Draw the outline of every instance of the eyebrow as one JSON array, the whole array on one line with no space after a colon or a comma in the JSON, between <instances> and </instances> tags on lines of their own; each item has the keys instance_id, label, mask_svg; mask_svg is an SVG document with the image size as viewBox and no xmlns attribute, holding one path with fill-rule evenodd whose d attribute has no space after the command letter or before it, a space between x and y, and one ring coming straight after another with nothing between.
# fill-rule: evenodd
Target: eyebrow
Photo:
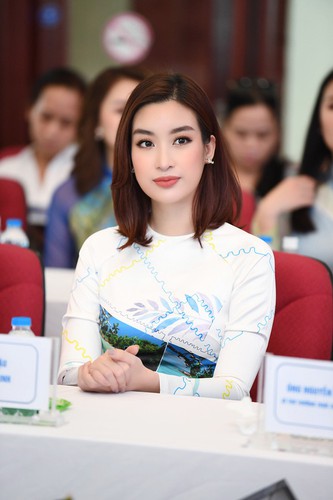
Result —
<instances>
[{"instance_id":1,"label":"eyebrow","mask_svg":"<svg viewBox=\"0 0 333 500\"><path fill-rule=\"evenodd\" d=\"M192 131L196 130L192 127L187 125L186 125L179 127L175 128L170 131L170 134L173 134L186 131ZM133 135L136 134L140 134L153 136L154 134L153 132L145 129L138 128L133 131Z\"/></svg>"}]
</instances>

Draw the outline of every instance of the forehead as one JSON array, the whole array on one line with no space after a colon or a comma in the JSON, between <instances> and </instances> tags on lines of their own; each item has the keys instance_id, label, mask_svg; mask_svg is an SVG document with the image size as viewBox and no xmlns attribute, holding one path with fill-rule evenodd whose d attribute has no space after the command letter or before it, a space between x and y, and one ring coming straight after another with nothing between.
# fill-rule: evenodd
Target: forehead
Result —
<instances>
[{"instance_id":1,"label":"forehead","mask_svg":"<svg viewBox=\"0 0 333 500\"><path fill-rule=\"evenodd\" d=\"M329 99L333 99L333 80L329 83L328 83L323 93L322 100L323 101Z\"/></svg>"},{"instance_id":2,"label":"forehead","mask_svg":"<svg viewBox=\"0 0 333 500\"><path fill-rule=\"evenodd\" d=\"M126 102L129 96L134 89L138 84L139 82L135 80L128 78L121 78L114 83L109 89L103 101L103 102L121 101Z\"/></svg>"},{"instance_id":3,"label":"forehead","mask_svg":"<svg viewBox=\"0 0 333 500\"><path fill-rule=\"evenodd\" d=\"M254 105L244 106L235 110L229 118L226 122L243 128L251 129L258 126L263 127L270 127L276 124L277 120L271 109L263 104L258 104Z\"/></svg>"},{"instance_id":4,"label":"forehead","mask_svg":"<svg viewBox=\"0 0 333 500\"><path fill-rule=\"evenodd\" d=\"M195 113L188 107L174 100L170 100L168 101L148 104L139 109L134 117L133 124L133 129L140 127L152 131L167 130L171 130L178 127L189 126L195 130L199 130L198 120Z\"/></svg>"},{"instance_id":5,"label":"forehead","mask_svg":"<svg viewBox=\"0 0 333 500\"><path fill-rule=\"evenodd\" d=\"M32 107L38 109L50 109L68 111L76 111L82 103L83 99L82 95L75 89L63 86L49 86L44 88L39 97Z\"/></svg>"}]
</instances>

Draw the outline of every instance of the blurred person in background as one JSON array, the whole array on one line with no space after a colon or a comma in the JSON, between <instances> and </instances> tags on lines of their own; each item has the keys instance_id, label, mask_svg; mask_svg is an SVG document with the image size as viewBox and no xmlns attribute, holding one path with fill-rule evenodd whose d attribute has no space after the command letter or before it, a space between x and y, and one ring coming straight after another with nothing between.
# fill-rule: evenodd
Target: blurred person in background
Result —
<instances>
[{"instance_id":1,"label":"blurred person in background","mask_svg":"<svg viewBox=\"0 0 333 500\"><path fill-rule=\"evenodd\" d=\"M78 252L84 240L91 234L100 229L115 225L112 197L110 189L114 159L114 145L119 122L128 97L132 91L145 76L145 72L138 68L126 66L108 68L102 71L91 83L88 89L81 123L79 129L79 148L75 158L75 164L71 177L56 190L50 207L46 235L44 261L46 266L68 268L75 267Z\"/></svg>"},{"instance_id":2,"label":"blurred person in background","mask_svg":"<svg viewBox=\"0 0 333 500\"><path fill-rule=\"evenodd\" d=\"M275 87L273 83L264 78L252 79L245 77L228 83L225 112L222 129L231 151L243 193L250 194L255 198L256 206L251 225L251 232L260 235L270 235L273 239L272 246L277 249L280 245L280 233L277 229L279 224L284 225L284 216L294 209L308 205L312 202L314 194L314 181L307 175L296 176L296 167L282 157L279 152L280 146L280 118L279 101Z\"/></svg>"},{"instance_id":3,"label":"blurred person in background","mask_svg":"<svg viewBox=\"0 0 333 500\"><path fill-rule=\"evenodd\" d=\"M30 246L42 254L43 248L44 229L47 222L47 212L53 193L58 186L68 178L73 166L73 158L76 151L77 129L81 114L83 100L86 89L85 81L78 73L68 68L55 68L42 75L33 86L26 116L28 123L31 144L21 150L18 154L0 160L0 177L12 179L18 181L24 188L28 209L28 234L30 241Z\"/></svg>"},{"instance_id":4,"label":"blurred person in background","mask_svg":"<svg viewBox=\"0 0 333 500\"><path fill-rule=\"evenodd\" d=\"M320 85L306 135L299 172L303 176L310 176L317 188L315 199L304 208L293 211L290 218L290 233L298 237L298 252L324 261L333 272L333 140L333 69L323 79Z\"/></svg>"}]
</instances>

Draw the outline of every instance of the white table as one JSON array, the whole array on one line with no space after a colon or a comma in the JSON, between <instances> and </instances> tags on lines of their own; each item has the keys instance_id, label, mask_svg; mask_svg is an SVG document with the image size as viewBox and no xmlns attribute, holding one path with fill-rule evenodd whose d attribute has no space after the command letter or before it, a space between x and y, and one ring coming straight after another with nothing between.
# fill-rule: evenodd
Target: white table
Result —
<instances>
[{"instance_id":1,"label":"white table","mask_svg":"<svg viewBox=\"0 0 333 500\"><path fill-rule=\"evenodd\" d=\"M45 330L44 334L48 337L53 336L60 336L62 331L62 318L66 311L74 276L74 269L50 268L45 268L45 295L46 293L45 301L46 305L45 318Z\"/></svg>"},{"instance_id":2,"label":"white table","mask_svg":"<svg viewBox=\"0 0 333 500\"><path fill-rule=\"evenodd\" d=\"M112 499L149 499L196 500L208 499L238 500L282 479L286 480L298 500L328 500L332 498L333 486L333 458L243 447L248 438L240 433L235 423L235 411L240 403L204 398L179 397L135 392L116 395L83 393L77 387L59 387L58 396L72 401L72 407L66 414L67 424L56 428L6 424L0 424L0 498L14 500L49 500L62 499L71 494L73 500Z\"/></svg>"}]
</instances>

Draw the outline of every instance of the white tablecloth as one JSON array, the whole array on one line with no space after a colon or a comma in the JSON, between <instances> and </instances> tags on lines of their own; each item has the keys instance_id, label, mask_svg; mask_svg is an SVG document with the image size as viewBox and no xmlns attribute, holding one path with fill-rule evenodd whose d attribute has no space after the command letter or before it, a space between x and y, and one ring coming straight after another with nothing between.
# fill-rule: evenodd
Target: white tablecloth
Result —
<instances>
[{"instance_id":1,"label":"white tablecloth","mask_svg":"<svg viewBox=\"0 0 333 500\"><path fill-rule=\"evenodd\" d=\"M240 403L204 398L188 398L135 392L116 395L83 393L77 387L59 387L58 396L72 401L72 408L66 412L67 424L56 428L6 424L0 424L0 498L4 500L57 500L70 495L73 500L130 499L157 500L161 499L184 500L208 499L238 500L282 479L286 480L298 500L330 500L333 496L333 458L243 447L249 439L241 434L235 422L235 411Z\"/></svg>"}]
</instances>

